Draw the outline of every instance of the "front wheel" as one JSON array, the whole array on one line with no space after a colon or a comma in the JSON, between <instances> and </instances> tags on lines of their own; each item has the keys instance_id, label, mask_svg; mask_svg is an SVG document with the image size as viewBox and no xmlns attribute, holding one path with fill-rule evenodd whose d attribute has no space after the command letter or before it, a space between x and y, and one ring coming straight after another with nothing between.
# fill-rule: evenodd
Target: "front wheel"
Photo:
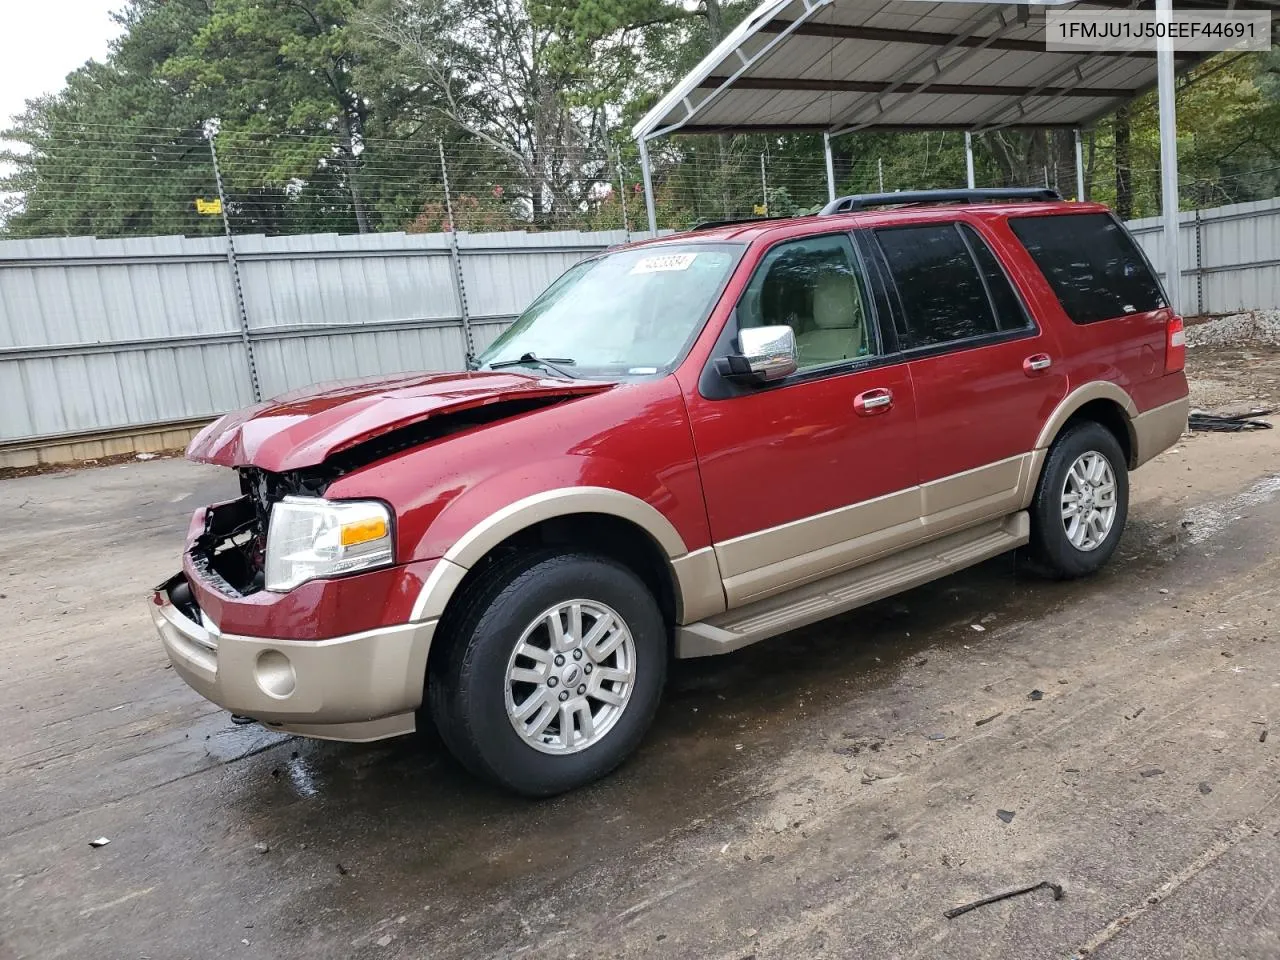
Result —
<instances>
[{"instance_id":1,"label":"front wheel","mask_svg":"<svg viewBox=\"0 0 1280 960\"><path fill-rule=\"evenodd\" d=\"M1067 579L1091 575L1105 564L1116 549L1127 518L1129 485L1126 462L1120 445L1112 433L1097 422L1076 423L1063 433L1050 448L1031 509L1032 524L1030 550L1038 566L1051 576Z\"/></svg>"},{"instance_id":2,"label":"front wheel","mask_svg":"<svg viewBox=\"0 0 1280 960\"><path fill-rule=\"evenodd\" d=\"M517 793L546 797L586 784L610 772L635 749L655 714L666 674L667 640L663 618L648 588L633 572L609 559L583 554L542 554L499 563L468 590L456 615L447 620L446 653L429 671L428 697L433 718L449 750L471 771Z\"/></svg>"}]
</instances>

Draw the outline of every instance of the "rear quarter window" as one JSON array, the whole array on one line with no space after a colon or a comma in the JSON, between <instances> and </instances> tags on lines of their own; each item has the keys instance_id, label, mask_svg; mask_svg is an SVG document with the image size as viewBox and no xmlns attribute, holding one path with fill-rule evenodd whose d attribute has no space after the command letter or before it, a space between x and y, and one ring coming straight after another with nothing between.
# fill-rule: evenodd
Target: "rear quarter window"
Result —
<instances>
[{"instance_id":1,"label":"rear quarter window","mask_svg":"<svg viewBox=\"0 0 1280 960\"><path fill-rule=\"evenodd\" d=\"M1049 283L1069 318L1078 325L1164 308L1167 304L1162 288L1134 240L1114 218L1103 212L1009 218L1009 225Z\"/></svg>"}]
</instances>

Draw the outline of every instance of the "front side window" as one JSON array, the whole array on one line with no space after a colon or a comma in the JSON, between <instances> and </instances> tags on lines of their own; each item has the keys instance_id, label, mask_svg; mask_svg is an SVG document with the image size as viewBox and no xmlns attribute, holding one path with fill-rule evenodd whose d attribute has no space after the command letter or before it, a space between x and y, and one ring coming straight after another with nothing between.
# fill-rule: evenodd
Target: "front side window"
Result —
<instances>
[{"instance_id":1,"label":"front side window","mask_svg":"<svg viewBox=\"0 0 1280 960\"><path fill-rule=\"evenodd\" d=\"M1010 218L1009 225L1048 281L1068 317L1078 325L1164 308L1166 304L1162 290L1136 243L1116 220L1104 213L1091 213Z\"/></svg>"},{"instance_id":2,"label":"front side window","mask_svg":"<svg viewBox=\"0 0 1280 960\"><path fill-rule=\"evenodd\" d=\"M907 327L904 346L908 349L950 343L999 332L999 326L981 274L956 223L876 229L875 233L902 303Z\"/></svg>"},{"instance_id":3,"label":"front side window","mask_svg":"<svg viewBox=\"0 0 1280 960\"><path fill-rule=\"evenodd\" d=\"M481 370L517 366L556 372L575 377L645 376L667 371L676 364L701 329L742 253L740 245L685 243L645 247L608 254L579 263L557 280L477 359ZM539 367L539 359L553 366Z\"/></svg>"},{"instance_id":4,"label":"front side window","mask_svg":"<svg viewBox=\"0 0 1280 960\"><path fill-rule=\"evenodd\" d=\"M866 357L878 353L871 322L866 283L848 236L841 234L812 237L778 244L763 257L739 303L737 312L739 328L784 325L790 326L796 335L799 369L809 369Z\"/></svg>"}]
</instances>

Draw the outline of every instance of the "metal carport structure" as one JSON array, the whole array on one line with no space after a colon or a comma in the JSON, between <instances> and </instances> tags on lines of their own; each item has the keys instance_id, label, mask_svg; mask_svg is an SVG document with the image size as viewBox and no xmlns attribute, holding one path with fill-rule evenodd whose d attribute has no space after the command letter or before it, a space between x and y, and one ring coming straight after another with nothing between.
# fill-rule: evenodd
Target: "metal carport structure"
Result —
<instances>
[{"instance_id":1,"label":"metal carport structure","mask_svg":"<svg viewBox=\"0 0 1280 960\"><path fill-rule=\"evenodd\" d=\"M637 123L632 132L639 144L650 231L657 228L648 145L652 139L674 133L754 133L821 132L824 136L829 200L836 197L830 138L861 131L965 130L969 186L974 186L971 134L1014 127L1075 129L1078 194L1083 195L1079 131L1155 85L1159 88L1162 196L1166 257L1163 266L1171 296L1176 296L1180 272L1177 237L1177 153L1174 101L1174 75L1212 55L1204 52L1175 52L1163 41L1158 51L1047 51L1045 41L1045 9L1148 10L1172 14L1172 0L1082 4L1064 0L1013 3L964 0L765 0ZM1179 0L1178 10L1275 10L1277 0Z\"/></svg>"}]
</instances>

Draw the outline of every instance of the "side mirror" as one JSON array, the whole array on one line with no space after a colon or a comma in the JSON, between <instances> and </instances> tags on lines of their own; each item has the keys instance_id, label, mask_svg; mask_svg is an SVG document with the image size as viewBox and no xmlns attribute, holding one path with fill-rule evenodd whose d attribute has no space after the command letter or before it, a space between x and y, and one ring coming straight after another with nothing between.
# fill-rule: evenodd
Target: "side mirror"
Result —
<instances>
[{"instance_id":1,"label":"side mirror","mask_svg":"<svg viewBox=\"0 0 1280 960\"><path fill-rule=\"evenodd\" d=\"M798 369L798 352L793 329L785 325L772 326L744 328L739 330L738 337L739 353L723 358L717 362L718 372L728 379L753 383L766 383L785 378Z\"/></svg>"}]
</instances>

